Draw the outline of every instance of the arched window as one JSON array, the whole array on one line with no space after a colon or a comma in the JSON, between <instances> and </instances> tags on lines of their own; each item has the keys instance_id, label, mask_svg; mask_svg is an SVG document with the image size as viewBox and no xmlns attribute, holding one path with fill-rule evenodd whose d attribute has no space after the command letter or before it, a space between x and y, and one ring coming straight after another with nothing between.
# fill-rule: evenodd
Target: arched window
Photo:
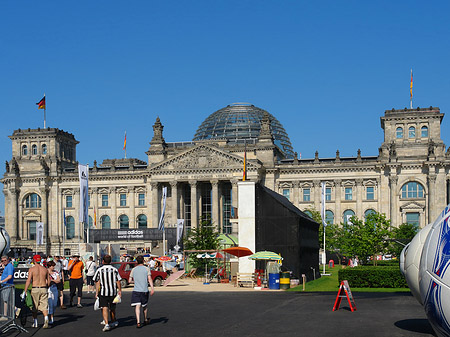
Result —
<instances>
[{"instance_id":1,"label":"arched window","mask_svg":"<svg viewBox=\"0 0 450 337\"><path fill-rule=\"evenodd\" d=\"M45 154L43 155L47 154L47 145L46 144L42 144L42 154Z\"/></svg>"},{"instance_id":2,"label":"arched window","mask_svg":"<svg viewBox=\"0 0 450 337\"><path fill-rule=\"evenodd\" d=\"M402 186L401 192L402 190L401 198L404 199L419 198L423 198L424 196L424 190L422 185L416 182L409 182L407 183Z\"/></svg>"},{"instance_id":3,"label":"arched window","mask_svg":"<svg viewBox=\"0 0 450 337\"><path fill-rule=\"evenodd\" d=\"M147 228L147 219L146 215L142 214L137 217L138 228Z\"/></svg>"},{"instance_id":4,"label":"arched window","mask_svg":"<svg viewBox=\"0 0 450 337\"><path fill-rule=\"evenodd\" d=\"M111 228L111 224L110 217L107 215L103 215L100 220L102 227L102 229L109 229Z\"/></svg>"},{"instance_id":5,"label":"arched window","mask_svg":"<svg viewBox=\"0 0 450 337\"><path fill-rule=\"evenodd\" d=\"M344 210L343 216L343 220L344 224L350 223L351 225L350 218L355 215L354 211L350 210L346 210L345 212Z\"/></svg>"},{"instance_id":6,"label":"arched window","mask_svg":"<svg viewBox=\"0 0 450 337\"><path fill-rule=\"evenodd\" d=\"M403 137L403 129L402 127L398 127L396 130L396 138L398 139L402 139Z\"/></svg>"},{"instance_id":7,"label":"arched window","mask_svg":"<svg viewBox=\"0 0 450 337\"><path fill-rule=\"evenodd\" d=\"M66 239L71 239L75 237L75 222L73 217L71 216L67 216L66 219Z\"/></svg>"},{"instance_id":8,"label":"arched window","mask_svg":"<svg viewBox=\"0 0 450 337\"><path fill-rule=\"evenodd\" d=\"M367 209L369 210L366 210L364 214L364 218L366 219L368 215L376 213L375 210L371 209Z\"/></svg>"},{"instance_id":9,"label":"arched window","mask_svg":"<svg viewBox=\"0 0 450 337\"><path fill-rule=\"evenodd\" d=\"M330 210L326 210L325 217L325 222L328 224L333 224L334 222L334 213Z\"/></svg>"},{"instance_id":10,"label":"arched window","mask_svg":"<svg viewBox=\"0 0 450 337\"><path fill-rule=\"evenodd\" d=\"M41 208L41 198L38 194L34 193L32 193L27 196L25 200L25 208Z\"/></svg>"},{"instance_id":11,"label":"arched window","mask_svg":"<svg viewBox=\"0 0 450 337\"><path fill-rule=\"evenodd\" d=\"M410 128L409 126L409 130L408 137L411 138L415 138L415 127L411 126Z\"/></svg>"},{"instance_id":12,"label":"arched window","mask_svg":"<svg viewBox=\"0 0 450 337\"><path fill-rule=\"evenodd\" d=\"M128 229L129 227L129 219L127 215L121 215L119 218L119 228L122 229Z\"/></svg>"},{"instance_id":13,"label":"arched window","mask_svg":"<svg viewBox=\"0 0 450 337\"><path fill-rule=\"evenodd\" d=\"M422 126L421 131L421 137L423 138L427 138L428 136L428 127L426 126Z\"/></svg>"},{"instance_id":14,"label":"arched window","mask_svg":"<svg viewBox=\"0 0 450 337\"><path fill-rule=\"evenodd\" d=\"M23 145L22 148L22 155L26 156L28 154L28 150L27 145Z\"/></svg>"},{"instance_id":15,"label":"arched window","mask_svg":"<svg viewBox=\"0 0 450 337\"><path fill-rule=\"evenodd\" d=\"M32 155L37 155L37 145L33 144L32 147Z\"/></svg>"},{"instance_id":16,"label":"arched window","mask_svg":"<svg viewBox=\"0 0 450 337\"><path fill-rule=\"evenodd\" d=\"M312 218L312 214L309 210L305 210L304 213L310 217L311 218Z\"/></svg>"}]
</instances>

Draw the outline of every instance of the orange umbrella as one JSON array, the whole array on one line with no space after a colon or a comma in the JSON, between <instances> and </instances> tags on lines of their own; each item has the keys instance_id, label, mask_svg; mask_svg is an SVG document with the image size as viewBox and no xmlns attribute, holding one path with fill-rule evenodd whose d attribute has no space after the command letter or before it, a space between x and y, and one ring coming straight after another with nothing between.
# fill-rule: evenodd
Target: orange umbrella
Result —
<instances>
[{"instance_id":1,"label":"orange umbrella","mask_svg":"<svg viewBox=\"0 0 450 337\"><path fill-rule=\"evenodd\" d=\"M231 247L229 248L223 249L223 252L225 252L231 255L238 257L242 257L252 255L253 253L251 250L245 247Z\"/></svg>"},{"instance_id":2,"label":"orange umbrella","mask_svg":"<svg viewBox=\"0 0 450 337\"><path fill-rule=\"evenodd\" d=\"M168 256L160 256L162 257L158 257L156 260L163 262L169 261L173 259L172 258Z\"/></svg>"}]
</instances>

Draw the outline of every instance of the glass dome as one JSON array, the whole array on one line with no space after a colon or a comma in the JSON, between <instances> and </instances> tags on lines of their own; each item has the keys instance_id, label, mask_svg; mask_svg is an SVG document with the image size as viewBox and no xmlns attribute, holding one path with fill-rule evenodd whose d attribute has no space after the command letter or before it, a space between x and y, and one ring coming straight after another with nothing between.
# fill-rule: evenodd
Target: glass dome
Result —
<instances>
[{"instance_id":1,"label":"glass dome","mask_svg":"<svg viewBox=\"0 0 450 337\"><path fill-rule=\"evenodd\" d=\"M240 142L244 140L257 139L259 135L261 127L261 121L266 111L247 103L234 103L213 113L205 119L196 132L193 140L224 139L233 142ZM274 142L285 154L287 158L294 158L294 152L290 140L282 124L272 115L268 112L270 123L270 127Z\"/></svg>"}]
</instances>

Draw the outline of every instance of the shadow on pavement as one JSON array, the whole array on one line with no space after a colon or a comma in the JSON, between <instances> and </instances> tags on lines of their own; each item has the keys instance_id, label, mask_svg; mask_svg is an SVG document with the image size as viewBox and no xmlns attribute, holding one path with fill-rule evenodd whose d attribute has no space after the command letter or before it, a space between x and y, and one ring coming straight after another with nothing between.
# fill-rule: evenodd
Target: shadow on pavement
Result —
<instances>
[{"instance_id":1,"label":"shadow on pavement","mask_svg":"<svg viewBox=\"0 0 450 337\"><path fill-rule=\"evenodd\" d=\"M395 322L394 325L399 328L405 330L412 332L421 333L427 333L436 336L433 329L431 325L427 319L405 319L407 320L403 320Z\"/></svg>"},{"instance_id":2,"label":"shadow on pavement","mask_svg":"<svg viewBox=\"0 0 450 337\"><path fill-rule=\"evenodd\" d=\"M150 325L161 323L165 324L170 320L166 317L162 317L158 318L154 318L150 320Z\"/></svg>"}]
</instances>

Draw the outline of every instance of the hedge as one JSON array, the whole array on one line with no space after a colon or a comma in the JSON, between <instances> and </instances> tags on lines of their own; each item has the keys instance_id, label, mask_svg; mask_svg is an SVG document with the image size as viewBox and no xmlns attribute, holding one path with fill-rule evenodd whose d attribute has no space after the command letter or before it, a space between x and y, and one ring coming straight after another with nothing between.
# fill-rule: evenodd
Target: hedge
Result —
<instances>
[{"instance_id":1,"label":"hedge","mask_svg":"<svg viewBox=\"0 0 450 337\"><path fill-rule=\"evenodd\" d=\"M377 261L377 266L399 266L400 262L397 258L397 260L392 259L394 260L385 260ZM371 266L374 264L370 263L369 264L365 266Z\"/></svg>"},{"instance_id":2,"label":"hedge","mask_svg":"<svg viewBox=\"0 0 450 337\"><path fill-rule=\"evenodd\" d=\"M362 266L360 267L340 269L338 275L339 285L342 280L348 280L350 287L359 288L407 288L408 286L404 277L401 273L399 266L378 266L374 267Z\"/></svg>"}]
</instances>

